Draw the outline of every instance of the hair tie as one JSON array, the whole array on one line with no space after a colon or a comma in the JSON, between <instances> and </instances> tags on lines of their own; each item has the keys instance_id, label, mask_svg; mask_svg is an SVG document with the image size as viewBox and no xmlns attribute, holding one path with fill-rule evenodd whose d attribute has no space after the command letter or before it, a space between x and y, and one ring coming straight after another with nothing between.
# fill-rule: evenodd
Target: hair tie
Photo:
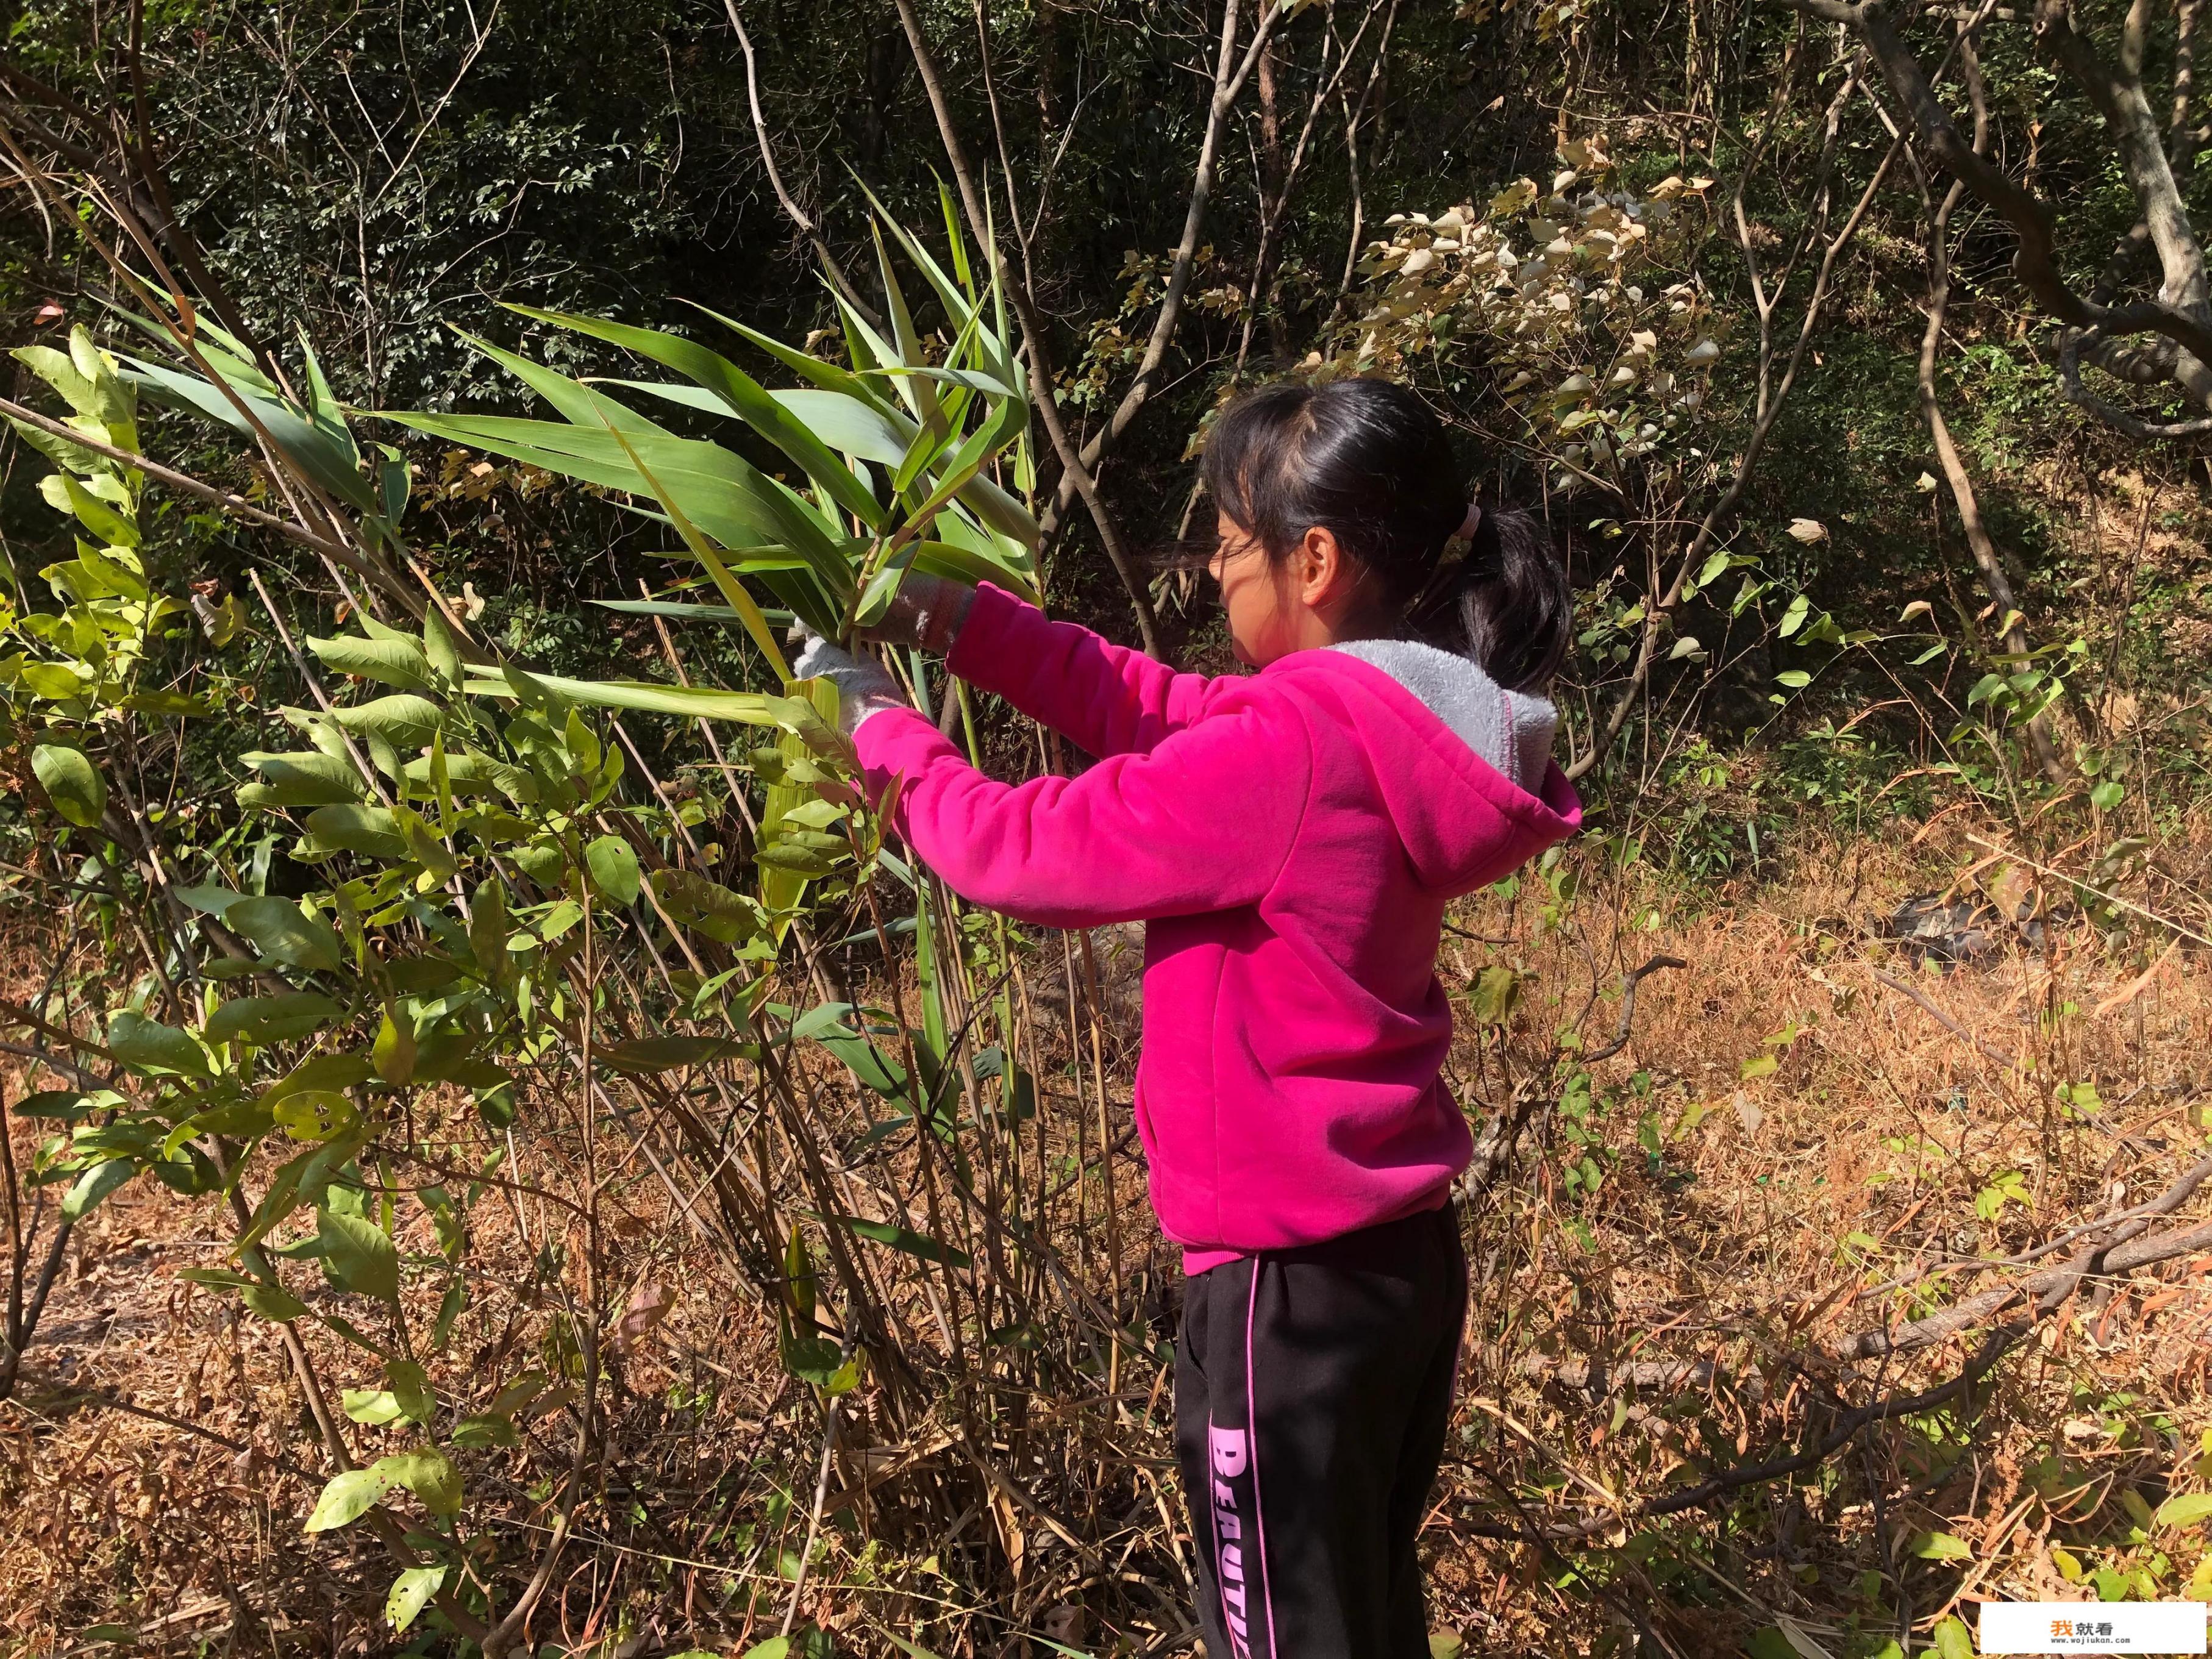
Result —
<instances>
[{"instance_id":1,"label":"hair tie","mask_svg":"<svg viewBox=\"0 0 2212 1659\"><path fill-rule=\"evenodd\" d=\"M1480 505L1470 501L1464 518L1440 550L1437 562L1407 608L1407 616L1418 616L1448 592L1471 551L1471 543L1484 517Z\"/></svg>"}]
</instances>

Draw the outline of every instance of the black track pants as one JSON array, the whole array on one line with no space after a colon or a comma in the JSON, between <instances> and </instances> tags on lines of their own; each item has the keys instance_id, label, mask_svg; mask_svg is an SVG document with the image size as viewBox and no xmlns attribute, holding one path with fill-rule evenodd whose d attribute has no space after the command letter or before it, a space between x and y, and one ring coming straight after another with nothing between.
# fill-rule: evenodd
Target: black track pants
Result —
<instances>
[{"instance_id":1,"label":"black track pants","mask_svg":"<svg viewBox=\"0 0 2212 1659\"><path fill-rule=\"evenodd\" d=\"M1200 1614L1209 1659L1427 1659L1430 1649L1415 1541L1443 1446L1467 1297L1467 1270L1455 1212L1448 1206L1316 1245L1224 1264L1187 1281L1175 1380L1178 1452L1200 1569Z\"/></svg>"}]
</instances>

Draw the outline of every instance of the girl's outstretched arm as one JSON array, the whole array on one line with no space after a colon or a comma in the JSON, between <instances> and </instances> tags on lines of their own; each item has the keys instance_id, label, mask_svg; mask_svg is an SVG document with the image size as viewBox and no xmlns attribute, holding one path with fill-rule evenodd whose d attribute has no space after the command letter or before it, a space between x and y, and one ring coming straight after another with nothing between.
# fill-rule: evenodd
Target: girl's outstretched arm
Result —
<instances>
[{"instance_id":1,"label":"girl's outstretched arm","mask_svg":"<svg viewBox=\"0 0 2212 1659\"><path fill-rule=\"evenodd\" d=\"M895 809L896 827L915 853L963 897L1029 922L1071 928L1256 903L1271 889L1289 854L1306 805L1311 775L1310 742L1297 714L1277 704L1228 709L1157 741L1147 751L1114 755L1077 777L1047 776L1014 786L981 774L927 720L906 710L872 715L854 736L872 790L879 798L895 775L902 781Z\"/></svg>"},{"instance_id":2,"label":"girl's outstretched arm","mask_svg":"<svg viewBox=\"0 0 2212 1659\"><path fill-rule=\"evenodd\" d=\"M1178 672L1137 652L1117 646L1079 624L1050 621L1036 608L988 584L980 586L948 660L952 672L983 690L994 693L1098 758L1147 750L1198 717L1209 681L1206 676Z\"/></svg>"}]
</instances>

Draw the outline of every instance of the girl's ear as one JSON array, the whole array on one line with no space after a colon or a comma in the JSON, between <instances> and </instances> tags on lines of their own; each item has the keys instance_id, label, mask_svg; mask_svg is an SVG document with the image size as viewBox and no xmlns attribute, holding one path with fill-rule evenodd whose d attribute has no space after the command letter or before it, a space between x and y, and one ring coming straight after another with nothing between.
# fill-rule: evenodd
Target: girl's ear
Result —
<instances>
[{"instance_id":1,"label":"girl's ear","mask_svg":"<svg viewBox=\"0 0 2212 1659\"><path fill-rule=\"evenodd\" d=\"M1358 574L1332 531L1316 524L1307 528L1291 561L1301 599L1310 608L1322 608L1348 597Z\"/></svg>"}]
</instances>

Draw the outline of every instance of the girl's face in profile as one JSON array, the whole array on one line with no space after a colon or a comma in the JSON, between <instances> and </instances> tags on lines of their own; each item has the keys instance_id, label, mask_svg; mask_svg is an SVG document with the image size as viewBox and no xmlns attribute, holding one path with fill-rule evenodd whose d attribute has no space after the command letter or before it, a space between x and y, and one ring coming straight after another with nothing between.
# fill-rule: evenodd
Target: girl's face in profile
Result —
<instances>
[{"instance_id":1,"label":"girl's face in profile","mask_svg":"<svg viewBox=\"0 0 2212 1659\"><path fill-rule=\"evenodd\" d=\"M1249 666L1261 667L1303 645L1298 586L1291 560L1271 561L1260 542L1224 514L1217 516L1217 545L1207 568L1219 586L1236 659Z\"/></svg>"},{"instance_id":2,"label":"girl's face in profile","mask_svg":"<svg viewBox=\"0 0 2212 1659\"><path fill-rule=\"evenodd\" d=\"M1217 546L1207 568L1219 586L1236 659L1258 669L1292 653L1386 631L1363 593L1365 571L1346 557L1330 529L1312 526L1283 558L1270 558L1261 543L1224 514L1217 515Z\"/></svg>"}]
</instances>

